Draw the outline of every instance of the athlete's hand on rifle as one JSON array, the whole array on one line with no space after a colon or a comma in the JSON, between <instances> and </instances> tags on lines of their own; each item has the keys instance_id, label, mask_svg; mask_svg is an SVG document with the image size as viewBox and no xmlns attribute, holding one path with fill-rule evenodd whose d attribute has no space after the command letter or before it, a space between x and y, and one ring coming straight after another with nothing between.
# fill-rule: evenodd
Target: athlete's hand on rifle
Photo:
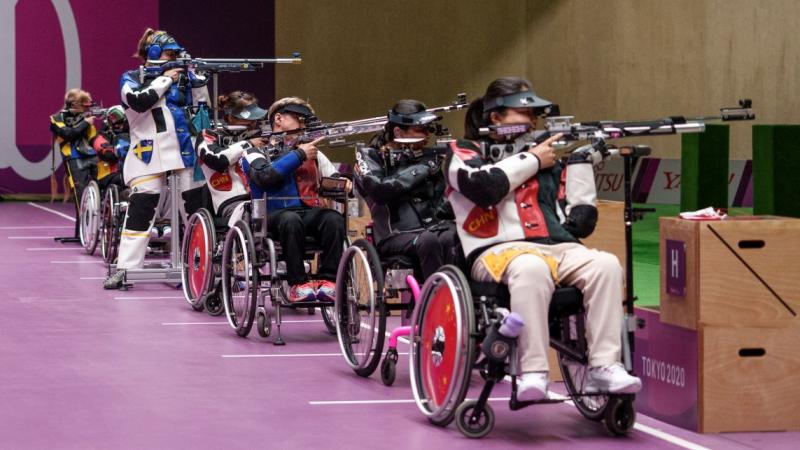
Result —
<instances>
[{"instance_id":1,"label":"athlete's hand on rifle","mask_svg":"<svg viewBox=\"0 0 800 450\"><path fill-rule=\"evenodd\" d=\"M540 164L540 169L546 169L554 166L558 157L551 145L554 142L560 139L563 135L562 133L558 133L539 144L528 149L528 152L537 156Z\"/></svg>"},{"instance_id":2,"label":"athlete's hand on rifle","mask_svg":"<svg viewBox=\"0 0 800 450\"><path fill-rule=\"evenodd\" d=\"M165 71L163 75L172 78L173 82L177 82L180 76L180 74L185 70L182 68L174 68L166 71Z\"/></svg>"},{"instance_id":3,"label":"athlete's hand on rifle","mask_svg":"<svg viewBox=\"0 0 800 450\"><path fill-rule=\"evenodd\" d=\"M303 151L306 156L306 159L313 160L317 158L318 150L316 144L322 141L325 137L321 137L308 143L298 145L298 148Z\"/></svg>"}]
</instances>

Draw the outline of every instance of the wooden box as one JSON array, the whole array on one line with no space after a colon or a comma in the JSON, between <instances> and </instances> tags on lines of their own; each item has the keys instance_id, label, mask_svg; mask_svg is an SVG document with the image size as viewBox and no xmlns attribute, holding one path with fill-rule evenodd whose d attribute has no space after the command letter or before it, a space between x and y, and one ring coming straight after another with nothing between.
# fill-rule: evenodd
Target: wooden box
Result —
<instances>
[{"instance_id":1,"label":"wooden box","mask_svg":"<svg viewBox=\"0 0 800 450\"><path fill-rule=\"evenodd\" d=\"M661 302L661 314L663 322L697 330L698 325L776 327L797 324L800 311L800 219L759 216L716 221L693 221L670 217L660 218Z\"/></svg>"},{"instance_id":2,"label":"wooden box","mask_svg":"<svg viewBox=\"0 0 800 450\"><path fill-rule=\"evenodd\" d=\"M584 245L590 248L596 248L614 254L619 260L620 264L624 267L625 263L624 208L624 202L598 200L597 204L598 210L598 221L594 231L590 236L582 241Z\"/></svg>"},{"instance_id":3,"label":"wooden box","mask_svg":"<svg viewBox=\"0 0 800 450\"><path fill-rule=\"evenodd\" d=\"M636 407L640 413L689 430L703 432L730 432L800 430L800 415L796 412L800 401L800 385L795 374L800 370L800 329L795 325L771 328L701 325L698 331L664 323L658 312L647 308L636 308L636 316L645 321L646 327L636 330L634 372L643 380L643 387L636 397Z\"/></svg>"},{"instance_id":4,"label":"wooden box","mask_svg":"<svg viewBox=\"0 0 800 450\"><path fill-rule=\"evenodd\" d=\"M800 327L796 325L776 328L729 327L702 325L700 329L700 399L700 432L765 431L800 430L800 383L797 376L800 371Z\"/></svg>"}]
</instances>

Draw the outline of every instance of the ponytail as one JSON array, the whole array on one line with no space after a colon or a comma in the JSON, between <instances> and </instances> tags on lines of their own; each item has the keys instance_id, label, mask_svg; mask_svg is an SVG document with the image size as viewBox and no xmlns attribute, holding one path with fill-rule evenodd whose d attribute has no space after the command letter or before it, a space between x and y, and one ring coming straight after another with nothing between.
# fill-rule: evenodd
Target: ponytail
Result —
<instances>
[{"instance_id":1,"label":"ponytail","mask_svg":"<svg viewBox=\"0 0 800 450\"><path fill-rule=\"evenodd\" d=\"M147 48L152 41L152 37L157 31L148 27L140 39L138 44L137 51L132 57L139 57L143 61L147 61Z\"/></svg>"},{"instance_id":2,"label":"ponytail","mask_svg":"<svg viewBox=\"0 0 800 450\"><path fill-rule=\"evenodd\" d=\"M483 96L480 96L471 102L465 114L465 122L464 126L465 132L464 138L470 140L477 140L481 139L479 129L482 127L487 125L484 117L483 102Z\"/></svg>"}]
</instances>

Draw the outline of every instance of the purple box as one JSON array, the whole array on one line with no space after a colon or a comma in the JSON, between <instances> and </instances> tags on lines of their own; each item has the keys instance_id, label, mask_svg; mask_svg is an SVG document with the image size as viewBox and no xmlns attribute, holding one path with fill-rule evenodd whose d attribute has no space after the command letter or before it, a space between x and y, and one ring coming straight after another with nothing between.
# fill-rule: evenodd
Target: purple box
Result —
<instances>
[{"instance_id":1,"label":"purple box","mask_svg":"<svg viewBox=\"0 0 800 450\"><path fill-rule=\"evenodd\" d=\"M645 320L646 326L635 331L635 352L633 356L635 374L641 378L643 383L642 391L636 396L636 409L646 415L680 427L694 431L699 430L698 399L698 335L696 331L662 323L658 311L636 307L636 316Z\"/></svg>"},{"instance_id":2,"label":"purple box","mask_svg":"<svg viewBox=\"0 0 800 450\"><path fill-rule=\"evenodd\" d=\"M665 260L667 264L665 268L666 272L666 290L670 295L682 297L686 297L686 243L683 241L666 239L666 251Z\"/></svg>"}]
</instances>

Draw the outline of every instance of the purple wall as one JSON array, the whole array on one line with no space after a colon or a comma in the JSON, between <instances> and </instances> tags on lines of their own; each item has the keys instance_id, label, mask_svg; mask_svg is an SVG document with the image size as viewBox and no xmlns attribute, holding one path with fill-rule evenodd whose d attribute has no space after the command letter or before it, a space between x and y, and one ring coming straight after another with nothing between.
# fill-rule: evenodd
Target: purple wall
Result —
<instances>
[{"instance_id":1,"label":"purple wall","mask_svg":"<svg viewBox=\"0 0 800 450\"><path fill-rule=\"evenodd\" d=\"M241 0L218 2L207 0L138 0L134 2L110 2L99 0L72 1L58 10L50 0L18 0L17 4L0 5L0 32L3 42L16 42L0 53L0 65L10 68L0 77L0 95L4 102L15 103L11 120L5 119L0 137L0 193L49 193L50 158L49 153L51 135L48 128L48 116L60 109L67 88L79 86L91 92L95 100L109 106L119 103L119 80L122 73L138 66L138 60L133 57L138 40L146 27L162 28L173 34L195 57L274 57L274 1ZM235 89L251 90L260 98L262 104L269 105L274 95L274 69L270 67L255 73L225 74L220 77L220 93ZM73 51L72 64L67 64L64 50ZM247 27L241 26L242 17L247 17ZM77 40L78 45L65 45L65 39L72 43ZM56 154L56 164L60 167L60 157Z\"/></svg>"}]
</instances>

